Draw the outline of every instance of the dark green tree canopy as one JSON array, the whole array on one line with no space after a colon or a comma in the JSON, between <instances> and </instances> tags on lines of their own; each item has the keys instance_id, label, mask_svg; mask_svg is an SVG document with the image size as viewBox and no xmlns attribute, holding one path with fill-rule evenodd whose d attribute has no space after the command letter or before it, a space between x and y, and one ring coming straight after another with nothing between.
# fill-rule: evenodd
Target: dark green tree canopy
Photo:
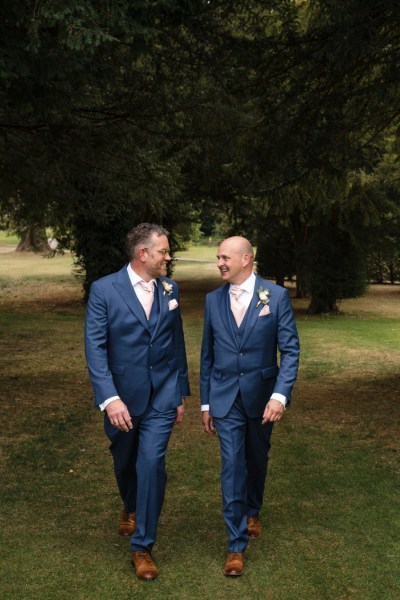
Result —
<instances>
[{"instance_id":1,"label":"dark green tree canopy","mask_svg":"<svg viewBox=\"0 0 400 600\"><path fill-rule=\"evenodd\" d=\"M85 289L97 277L124 261L123 234L142 219L163 222L172 232L175 245L191 235L191 228L211 206L214 216L223 215L226 232L242 233L262 245L265 227L269 227L269 241L285 236L287 243L274 244L274 264L298 276L298 292L310 293L300 262L315 243L314 228L328 226L332 213L352 213L350 190L359 173L374 174L387 152L386 141L389 130L395 139L399 121L400 5L396 0L347 0L339 5L331 0L277 0L263 1L181 0L103 1L16 0L12 3L0 1L1 56L0 61L0 202L2 219L18 229L28 223L37 227L51 226L63 243L73 249L79 266L86 272ZM372 213L378 212L382 194L375 194L373 203L367 199L368 186L362 185L358 197L362 207L361 235L341 219L337 235L361 244ZM285 269L278 255L285 249L289 252ZM281 277L266 264L264 271Z\"/></svg>"}]
</instances>

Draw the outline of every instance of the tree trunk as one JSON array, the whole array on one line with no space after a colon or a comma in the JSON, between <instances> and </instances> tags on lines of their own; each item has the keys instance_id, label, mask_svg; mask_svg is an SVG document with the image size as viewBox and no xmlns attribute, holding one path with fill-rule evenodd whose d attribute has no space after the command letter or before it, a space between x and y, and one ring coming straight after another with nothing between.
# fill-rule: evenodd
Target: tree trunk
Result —
<instances>
[{"instance_id":1,"label":"tree trunk","mask_svg":"<svg viewBox=\"0 0 400 600\"><path fill-rule=\"evenodd\" d=\"M389 275L390 282L393 286L395 282L395 271L394 264L390 262L388 265Z\"/></svg>"},{"instance_id":2,"label":"tree trunk","mask_svg":"<svg viewBox=\"0 0 400 600\"><path fill-rule=\"evenodd\" d=\"M297 214L293 214L291 220L293 232L296 275L296 298L304 298L308 296L308 291L304 282L303 273L303 261L302 259L303 249L307 241L308 233L307 225L303 222Z\"/></svg>"},{"instance_id":3,"label":"tree trunk","mask_svg":"<svg viewBox=\"0 0 400 600\"><path fill-rule=\"evenodd\" d=\"M339 310L335 301L327 302L329 301L323 301L319 298L312 297L309 305L307 311L308 314L338 314Z\"/></svg>"},{"instance_id":4,"label":"tree trunk","mask_svg":"<svg viewBox=\"0 0 400 600\"><path fill-rule=\"evenodd\" d=\"M16 249L17 252L30 252L46 254L50 254L52 251L48 243L46 233L44 228L37 229L33 227L28 227L21 235L20 241Z\"/></svg>"},{"instance_id":5,"label":"tree trunk","mask_svg":"<svg viewBox=\"0 0 400 600\"><path fill-rule=\"evenodd\" d=\"M301 266L298 266L296 277L296 298L306 298L308 294L308 292L307 288L304 283L301 271Z\"/></svg>"}]
</instances>

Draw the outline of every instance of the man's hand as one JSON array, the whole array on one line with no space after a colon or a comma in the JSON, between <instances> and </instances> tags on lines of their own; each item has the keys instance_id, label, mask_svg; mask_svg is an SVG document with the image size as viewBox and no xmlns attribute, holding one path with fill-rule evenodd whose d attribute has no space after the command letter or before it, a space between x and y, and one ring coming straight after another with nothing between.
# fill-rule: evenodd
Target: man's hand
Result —
<instances>
[{"instance_id":1,"label":"man's hand","mask_svg":"<svg viewBox=\"0 0 400 600\"><path fill-rule=\"evenodd\" d=\"M182 396L182 404L176 408L176 414L175 423L180 423L183 421L184 415L184 399Z\"/></svg>"},{"instance_id":2,"label":"man's hand","mask_svg":"<svg viewBox=\"0 0 400 600\"><path fill-rule=\"evenodd\" d=\"M210 435L214 435L216 434L216 430L215 430L213 418L209 415L209 411L203 411L202 414L202 420L204 431Z\"/></svg>"},{"instance_id":3,"label":"man's hand","mask_svg":"<svg viewBox=\"0 0 400 600\"><path fill-rule=\"evenodd\" d=\"M265 408L262 421L263 426L269 422L279 421L283 414L285 409L282 403L274 399L270 399Z\"/></svg>"},{"instance_id":4,"label":"man's hand","mask_svg":"<svg viewBox=\"0 0 400 600\"><path fill-rule=\"evenodd\" d=\"M128 410L124 402L120 399L115 399L106 406L105 410L110 421L113 426L121 431L127 432L134 427Z\"/></svg>"}]
</instances>

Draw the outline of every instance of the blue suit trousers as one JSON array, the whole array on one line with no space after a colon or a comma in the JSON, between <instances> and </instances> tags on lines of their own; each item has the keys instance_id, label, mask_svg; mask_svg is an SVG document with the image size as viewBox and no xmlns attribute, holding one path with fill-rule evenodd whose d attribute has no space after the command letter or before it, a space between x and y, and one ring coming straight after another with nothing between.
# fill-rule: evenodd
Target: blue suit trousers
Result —
<instances>
[{"instance_id":1,"label":"blue suit trousers","mask_svg":"<svg viewBox=\"0 0 400 600\"><path fill-rule=\"evenodd\" d=\"M136 529L131 538L131 548L135 551L146 549L150 554L156 538L158 521L164 499L167 477L165 466L165 461L168 443L176 417L176 409L165 412L158 412L150 404L142 416L133 418L133 429L126 433L115 429L105 420L107 433L111 442L110 448L114 461L114 469L119 489L125 508L129 512L136 512Z\"/></svg>"},{"instance_id":2,"label":"blue suit trousers","mask_svg":"<svg viewBox=\"0 0 400 600\"><path fill-rule=\"evenodd\" d=\"M247 416L239 393L228 415L222 418L214 418L214 422L219 438L221 453L221 479L223 510L223 514L228 534L228 547L230 552L243 552L248 544L247 523L247 516L257 516L262 507L267 471L270 440L273 424L261 425L261 418L251 418Z\"/></svg>"}]
</instances>

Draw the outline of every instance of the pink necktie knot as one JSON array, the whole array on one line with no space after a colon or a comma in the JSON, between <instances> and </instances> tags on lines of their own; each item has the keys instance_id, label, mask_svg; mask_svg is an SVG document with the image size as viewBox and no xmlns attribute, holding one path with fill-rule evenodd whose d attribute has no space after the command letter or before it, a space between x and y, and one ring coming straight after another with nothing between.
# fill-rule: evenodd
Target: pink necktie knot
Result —
<instances>
[{"instance_id":1,"label":"pink necktie knot","mask_svg":"<svg viewBox=\"0 0 400 600\"><path fill-rule=\"evenodd\" d=\"M154 285L153 281L147 282L146 282L143 280L141 280L140 283L145 291L149 293L154 293Z\"/></svg>"},{"instance_id":2,"label":"pink necktie knot","mask_svg":"<svg viewBox=\"0 0 400 600\"><path fill-rule=\"evenodd\" d=\"M244 291L244 289L240 288L241 287L236 285L232 287L230 292L231 294L235 299L236 300L238 300Z\"/></svg>"}]
</instances>

